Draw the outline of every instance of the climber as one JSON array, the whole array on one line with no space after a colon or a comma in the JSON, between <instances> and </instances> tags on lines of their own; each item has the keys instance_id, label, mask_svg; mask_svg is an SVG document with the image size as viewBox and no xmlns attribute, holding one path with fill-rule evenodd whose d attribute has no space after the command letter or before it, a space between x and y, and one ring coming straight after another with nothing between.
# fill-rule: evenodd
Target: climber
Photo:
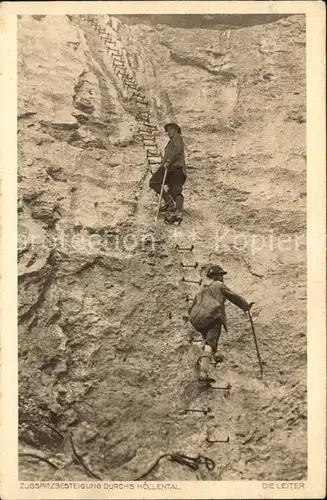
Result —
<instances>
[{"instance_id":1,"label":"climber","mask_svg":"<svg viewBox=\"0 0 327 500\"><path fill-rule=\"evenodd\" d=\"M184 147L183 140L181 136L181 128L175 123L169 123L164 126L164 130L166 131L169 138L160 167L152 176L150 180L149 185L156 193L160 194L161 188L166 168L167 170L166 183L168 186L168 192L163 192L164 205L159 209L162 211L175 212L170 215L166 214L166 223L182 222L182 212L184 197L183 199L182 191L186 178L186 169L184 153Z\"/></svg>"},{"instance_id":2,"label":"climber","mask_svg":"<svg viewBox=\"0 0 327 500\"><path fill-rule=\"evenodd\" d=\"M222 280L226 272L218 265L211 265L205 276L211 280L211 283L205 283L194 298L192 304L188 310L190 323L203 335L204 345L203 349L204 355L200 356L198 364L200 368L199 382L211 383L216 381L208 375L210 366L213 361L222 361L222 356L217 355L217 348L222 326L227 333L227 322L224 304L226 299L244 311L249 311L254 303L248 304L245 299L229 289ZM202 324L200 320L199 310L207 303L210 308L210 296L212 300L212 311L207 311L208 324L204 324L205 314L202 313ZM203 298L204 289L210 293L209 301ZM199 308L195 307L197 303Z\"/></svg>"}]
</instances>

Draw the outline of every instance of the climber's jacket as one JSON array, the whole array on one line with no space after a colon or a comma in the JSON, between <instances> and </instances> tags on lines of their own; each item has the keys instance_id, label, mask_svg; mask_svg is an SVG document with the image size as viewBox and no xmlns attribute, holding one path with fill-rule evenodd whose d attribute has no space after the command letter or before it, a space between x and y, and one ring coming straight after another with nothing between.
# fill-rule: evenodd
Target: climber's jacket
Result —
<instances>
[{"instance_id":1,"label":"climber's jacket","mask_svg":"<svg viewBox=\"0 0 327 500\"><path fill-rule=\"evenodd\" d=\"M224 327L227 333L227 319L225 311L225 300L228 300L238 307L244 311L249 310L250 306L246 300L242 297L227 287L224 282L217 281L213 281L208 285L204 285L209 287L210 291L213 297L218 304L219 308L219 313L217 319L219 319L221 323ZM193 302L188 311L190 311L193 306L197 300L197 295L193 298Z\"/></svg>"},{"instance_id":2,"label":"climber's jacket","mask_svg":"<svg viewBox=\"0 0 327 500\"><path fill-rule=\"evenodd\" d=\"M169 171L174 170L178 168L182 168L182 170L186 178L186 168L184 150L184 145L183 140L180 134L176 133L168 142L165 148L164 155L162 161L162 166L166 165Z\"/></svg>"}]
</instances>

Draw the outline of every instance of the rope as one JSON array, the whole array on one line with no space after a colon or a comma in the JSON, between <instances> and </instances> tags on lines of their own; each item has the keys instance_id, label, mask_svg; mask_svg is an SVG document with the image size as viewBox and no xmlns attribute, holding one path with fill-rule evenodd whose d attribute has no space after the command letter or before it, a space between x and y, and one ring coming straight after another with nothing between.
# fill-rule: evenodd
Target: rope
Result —
<instances>
[{"instance_id":1,"label":"rope","mask_svg":"<svg viewBox=\"0 0 327 500\"><path fill-rule=\"evenodd\" d=\"M84 462L81 456L77 452L73 440L71 433L69 436L69 440L72 450L74 456L88 474L92 476L92 477L101 481L103 479L92 472L89 468ZM63 440L65 440L65 436L55 428L49 424L43 421L37 421L33 419L28 419L20 423L21 426L24 423L33 423L36 425L40 424L45 426L51 430L59 436ZM47 459L39 456L32 453L21 453L20 456L28 456L36 458L43 461L47 463L52 467L56 469L59 468Z\"/></svg>"},{"instance_id":2,"label":"rope","mask_svg":"<svg viewBox=\"0 0 327 500\"><path fill-rule=\"evenodd\" d=\"M30 457L44 462L51 466L53 468L58 470L60 468L46 458L44 457L42 457L33 453L19 453L19 456L24 457Z\"/></svg>"},{"instance_id":3,"label":"rope","mask_svg":"<svg viewBox=\"0 0 327 500\"><path fill-rule=\"evenodd\" d=\"M26 423L35 423L33 424L38 425L40 424L45 426L51 430L55 433L62 439L64 439L64 438L63 434L58 431L58 430L48 423L41 420L42 421L38 421L33 419L28 419L23 422L21 422L21 424Z\"/></svg>"},{"instance_id":4,"label":"rope","mask_svg":"<svg viewBox=\"0 0 327 500\"><path fill-rule=\"evenodd\" d=\"M138 481L142 479L152 472L157 466L161 460L162 458L167 457L171 457L171 454L167 453L159 456L159 457L153 465L144 473L136 478L135 481Z\"/></svg>"},{"instance_id":5,"label":"rope","mask_svg":"<svg viewBox=\"0 0 327 500\"><path fill-rule=\"evenodd\" d=\"M212 471L215 467L215 462L209 458L199 454L196 458L190 457L183 454L177 453L169 454L171 453L166 453L159 456L155 463L144 473L140 476L135 479L135 481L141 480L152 472L158 465L162 458L167 457L172 461L187 466L193 470L197 470L202 463L206 466L207 470Z\"/></svg>"},{"instance_id":6,"label":"rope","mask_svg":"<svg viewBox=\"0 0 327 500\"><path fill-rule=\"evenodd\" d=\"M82 466L86 472L94 478L99 480L102 481L102 478L92 472L88 467L83 461L82 457L78 454L75 448L72 437L70 434L69 438L73 453L75 457Z\"/></svg>"}]
</instances>

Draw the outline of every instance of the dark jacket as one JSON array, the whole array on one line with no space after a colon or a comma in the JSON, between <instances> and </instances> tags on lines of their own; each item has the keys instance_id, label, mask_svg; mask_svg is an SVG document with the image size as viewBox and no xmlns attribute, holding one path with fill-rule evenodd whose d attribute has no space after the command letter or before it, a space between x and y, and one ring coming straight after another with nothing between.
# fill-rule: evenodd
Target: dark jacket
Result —
<instances>
[{"instance_id":1,"label":"dark jacket","mask_svg":"<svg viewBox=\"0 0 327 500\"><path fill-rule=\"evenodd\" d=\"M184 174L186 177L186 168L184 150L184 145L183 140L180 134L175 134L173 138L170 139L165 148L164 155L162 161L162 167L166 163L168 166L168 170L173 170L177 168L182 168Z\"/></svg>"},{"instance_id":2,"label":"dark jacket","mask_svg":"<svg viewBox=\"0 0 327 500\"><path fill-rule=\"evenodd\" d=\"M242 297L238 295L227 287L223 282L218 281L214 281L207 285L203 285L208 287L213 297L217 302L219 306L219 314L217 318L221 322L227 332L227 319L225 311L225 300L228 300L238 307L244 311L246 311L249 309L249 305L246 300ZM196 295L195 297L192 306L196 301Z\"/></svg>"}]
</instances>

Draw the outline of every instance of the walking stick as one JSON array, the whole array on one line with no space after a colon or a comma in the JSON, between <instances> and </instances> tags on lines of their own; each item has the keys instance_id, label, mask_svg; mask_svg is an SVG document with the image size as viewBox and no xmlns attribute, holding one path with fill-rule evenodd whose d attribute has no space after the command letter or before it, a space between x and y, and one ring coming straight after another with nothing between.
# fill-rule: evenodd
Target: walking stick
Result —
<instances>
[{"instance_id":1,"label":"walking stick","mask_svg":"<svg viewBox=\"0 0 327 500\"><path fill-rule=\"evenodd\" d=\"M164 176L163 179L162 183L161 190L159 198L158 206L155 219L155 225L156 227L159 212L161 200L162 198L164 187L167 175L167 168L165 168Z\"/></svg>"},{"instance_id":2,"label":"walking stick","mask_svg":"<svg viewBox=\"0 0 327 500\"><path fill-rule=\"evenodd\" d=\"M257 354L260 368L261 375L263 375L263 367L260 355L256 337L253 321L251 313L251 312L250 308L247 312L248 312L248 314L250 321L253 335L256 349Z\"/></svg>"}]
</instances>

